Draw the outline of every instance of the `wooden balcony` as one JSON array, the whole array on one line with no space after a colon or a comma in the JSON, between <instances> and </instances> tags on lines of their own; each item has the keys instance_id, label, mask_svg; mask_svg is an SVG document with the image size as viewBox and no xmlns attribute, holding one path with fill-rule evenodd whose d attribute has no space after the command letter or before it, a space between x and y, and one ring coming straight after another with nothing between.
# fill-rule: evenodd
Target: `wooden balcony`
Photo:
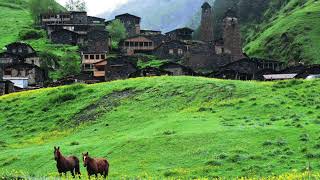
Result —
<instances>
[{"instance_id":1,"label":"wooden balcony","mask_svg":"<svg viewBox=\"0 0 320 180\"><path fill-rule=\"evenodd\" d=\"M104 77L105 75L105 71L94 71L94 77Z\"/></svg>"}]
</instances>

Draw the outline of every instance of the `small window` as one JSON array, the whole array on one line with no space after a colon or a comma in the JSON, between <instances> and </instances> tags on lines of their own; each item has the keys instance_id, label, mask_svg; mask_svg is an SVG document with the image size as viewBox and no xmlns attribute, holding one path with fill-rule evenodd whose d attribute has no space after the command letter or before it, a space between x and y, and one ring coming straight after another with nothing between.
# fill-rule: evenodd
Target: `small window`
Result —
<instances>
[{"instance_id":1,"label":"small window","mask_svg":"<svg viewBox=\"0 0 320 180\"><path fill-rule=\"evenodd\" d=\"M33 52L31 48L29 46L28 48L28 53L32 53Z\"/></svg>"},{"instance_id":2,"label":"small window","mask_svg":"<svg viewBox=\"0 0 320 180\"><path fill-rule=\"evenodd\" d=\"M135 46L138 47L139 46L139 42L135 42Z\"/></svg>"},{"instance_id":3,"label":"small window","mask_svg":"<svg viewBox=\"0 0 320 180\"><path fill-rule=\"evenodd\" d=\"M94 59L94 55L90 55L90 59L93 60Z\"/></svg>"},{"instance_id":4,"label":"small window","mask_svg":"<svg viewBox=\"0 0 320 180\"><path fill-rule=\"evenodd\" d=\"M153 46L153 43L151 42L149 42L149 46Z\"/></svg>"},{"instance_id":5,"label":"small window","mask_svg":"<svg viewBox=\"0 0 320 180\"><path fill-rule=\"evenodd\" d=\"M182 55L183 54L183 50L182 49L178 49L178 55Z\"/></svg>"},{"instance_id":6,"label":"small window","mask_svg":"<svg viewBox=\"0 0 320 180\"><path fill-rule=\"evenodd\" d=\"M15 49L16 48L12 49L12 53L16 53L18 51Z\"/></svg>"},{"instance_id":7,"label":"small window","mask_svg":"<svg viewBox=\"0 0 320 180\"><path fill-rule=\"evenodd\" d=\"M18 51L20 53L22 53L22 48L19 48Z\"/></svg>"},{"instance_id":8,"label":"small window","mask_svg":"<svg viewBox=\"0 0 320 180\"><path fill-rule=\"evenodd\" d=\"M174 54L174 50L173 49L169 49L169 54L173 55Z\"/></svg>"},{"instance_id":9,"label":"small window","mask_svg":"<svg viewBox=\"0 0 320 180\"><path fill-rule=\"evenodd\" d=\"M105 55L101 55L101 59L105 59Z\"/></svg>"},{"instance_id":10,"label":"small window","mask_svg":"<svg viewBox=\"0 0 320 180\"><path fill-rule=\"evenodd\" d=\"M144 46L149 46L149 43L148 42L144 42Z\"/></svg>"},{"instance_id":11,"label":"small window","mask_svg":"<svg viewBox=\"0 0 320 180\"><path fill-rule=\"evenodd\" d=\"M128 47L129 46L129 42L125 42L125 46Z\"/></svg>"},{"instance_id":12,"label":"small window","mask_svg":"<svg viewBox=\"0 0 320 180\"><path fill-rule=\"evenodd\" d=\"M5 73L3 74L11 76L11 70L5 70Z\"/></svg>"},{"instance_id":13,"label":"small window","mask_svg":"<svg viewBox=\"0 0 320 180\"><path fill-rule=\"evenodd\" d=\"M95 55L96 59L100 59L100 55L96 55L96 57Z\"/></svg>"},{"instance_id":14,"label":"small window","mask_svg":"<svg viewBox=\"0 0 320 180\"><path fill-rule=\"evenodd\" d=\"M140 42L139 45L141 47L144 45L143 42Z\"/></svg>"},{"instance_id":15,"label":"small window","mask_svg":"<svg viewBox=\"0 0 320 180\"><path fill-rule=\"evenodd\" d=\"M131 47L134 46L134 42L130 42L130 45Z\"/></svg>"},{"instance_id":16,"label":"small window","mask_svg":"<svg viewBox=\"0 0 320 180\"><path fill-rule=\"evenodd\" d=\"M85 55L85 57L84 55L85 59L89 59L89 55Z\"/></svg>"}]
</instances>

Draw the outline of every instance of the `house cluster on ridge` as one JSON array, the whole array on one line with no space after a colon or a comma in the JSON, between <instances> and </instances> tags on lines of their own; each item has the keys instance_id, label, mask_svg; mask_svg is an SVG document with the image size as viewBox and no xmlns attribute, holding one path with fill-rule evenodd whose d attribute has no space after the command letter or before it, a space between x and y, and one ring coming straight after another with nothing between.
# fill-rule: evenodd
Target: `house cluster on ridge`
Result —
<instances>
[{"instance_id":1,"label":"house cluster on ridge","mask_svg":"<svg viewBox=\"0 0 320 180\"><path fill-rule=\"evenodd\" d=\"M49 38L53 43L58 44L64 44L75 45L79 46L81 51L82 65L82 69L84 73L88 73L94 77L99 78L104 77L104 73L96 69L102 64L106 64L106 57L109 52L111 46L111 42L109 34L106 30L106 26L105 19L97 17L89 16L88 17L87 12L77 11L71 11L67 12L50 14L40 14L40 26L46 30Z\"/></svg>"},{"instance_id":2,"label":"house cluster on ridge","mask_svg":"<svg viewBox=\"0 0 320 180\"><path fill-rule=\"evenodd\" d=\"M49 39L55 44L65 44L78 46L80 50L82 73L76 76L68 77L57 82L56 85L70 84L78 80L88 83L125 79L134 77L157 76L161 75L178 76L182 75L197 76L203 76L215 78L242 80L273 80L299 78L305 78L311 74L320 74L320 69L319 65L306 66L302 65L288 67L280 61L248 57L243 54L240 29L240 23L236 12L230 8L225 14L221 27L214 27L213 8L206 2L201 6L202 12L198 39L194 38L194 30L187 27L178 28L163 34L162 31L141 29L141 17L126 13L115 16L115 20L119 20L125 26L128 36L120 41L118 50L113 52L117 55L108 56L111 50L111 38L105 27L114 20L108 21L103 18L88 16L87 12L77 11L72 11L59 13L41 14L38 23L40 27L46 30ZM21 42L16 42L7 45L4 52L0 53L0 95L5 94L21 89L43 87L44 83L48 78L47 71L42 64L37 52L28 44ZM157 66L139 67L139 62L150 62L149 55L162 62ZM222 37L215 37L214 32L221 29Z\"/></svg>"}]
</instances>

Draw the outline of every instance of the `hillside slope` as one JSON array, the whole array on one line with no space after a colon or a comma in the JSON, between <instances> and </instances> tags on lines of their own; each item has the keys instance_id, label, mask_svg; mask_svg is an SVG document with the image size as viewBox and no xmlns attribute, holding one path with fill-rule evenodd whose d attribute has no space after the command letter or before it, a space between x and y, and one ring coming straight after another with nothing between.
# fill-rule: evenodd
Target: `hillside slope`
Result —
<instances>
[{"instance_id":1,"label":"hillside slope","mask_svg":"<svg viewBox=\"0 0 320 180\"><path fill-rule=\"evenodd\" d=\"M27 1L25 0L18 0L14 3L11 2L13 1L7 0L0 0L0 16L2 17L0 20L1 27L0 28L0 32L1 36L0 41L0 49L1 49L6 45L17 40L19 36L19 33L21 29L30 27L31 26L33 21L32 20L31 16L27 8Z\"/></svg>"},{"instance_id":2,"label":"hillside slope","mask_svg":"<svg viewBox=\"0 0 320 180\"><path fill-rule=\"evenodd\" d=\"M266 58L280 59L289 62L294 62L296 63L300 61L310 64L316 63L320 64L320 27L320 2L312 0L291 0L279 11L268 20L258 26L256 30L250 29L246 30L253 33L247 37L247 43L244 49L248 55ZM252 26L248 26L247 28L252 28ZM266 12L271 11L269 8Z\"/></svg>"},{"instance_id":3,"label":"hillside slope","mask_svg":"<svg viewBox=\"0 0 320 180\"><path fill-rule=\"evenodd\" d=\"M0 97L0 173L27 174L33 176L52 176L57 175L53 158L53 147L59 145L64 154L75 154L80 158L82 152L88 151L93 156L107 157L111 163L110 178L131 177L210 177L265 176L295 171L302 171L310 165L313 171L319 171L320 145L319 146L320 102L320 81L287 81L270 83L230 81L191 77L155 77L153 78L142 78L91 85L76 85L25 92ZM82 166L82 174L86 171Z\"/></svg>"}]
</instances>

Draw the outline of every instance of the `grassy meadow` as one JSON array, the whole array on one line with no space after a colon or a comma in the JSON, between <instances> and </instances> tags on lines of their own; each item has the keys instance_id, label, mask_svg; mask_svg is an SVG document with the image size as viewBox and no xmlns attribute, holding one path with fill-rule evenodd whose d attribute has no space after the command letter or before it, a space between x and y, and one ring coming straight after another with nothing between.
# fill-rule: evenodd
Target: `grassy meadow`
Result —
<instances>
[{"instance_id":1,"label":"grassy meadow","mask_svg":"<svg viewBox=\"0 0 320 180\"><path fill-rule=\"evenodd\" d=\"M90 85L79 84L55 88L44 89L13 94L0 97L0 174L21 174L40 177L57 175L53 158L53 146L60 146L64 155L74 154L81 158L81 153L88 151L93 157L106 157L110 163L110 178L133 177L146 178L150 177L169 178L194 178L198 177L209 178L222 177L226 179L240 177L269 177L275 175L283 176L308 177L305 172L317 173L320 168L320 97L318 93L320 89L320 81L306 81L300 80L273 82L229 81L195 77L168 77L141 78ZM85 175L85 170L82 166L81 172Z\"/></svg>"}]
</instances>

